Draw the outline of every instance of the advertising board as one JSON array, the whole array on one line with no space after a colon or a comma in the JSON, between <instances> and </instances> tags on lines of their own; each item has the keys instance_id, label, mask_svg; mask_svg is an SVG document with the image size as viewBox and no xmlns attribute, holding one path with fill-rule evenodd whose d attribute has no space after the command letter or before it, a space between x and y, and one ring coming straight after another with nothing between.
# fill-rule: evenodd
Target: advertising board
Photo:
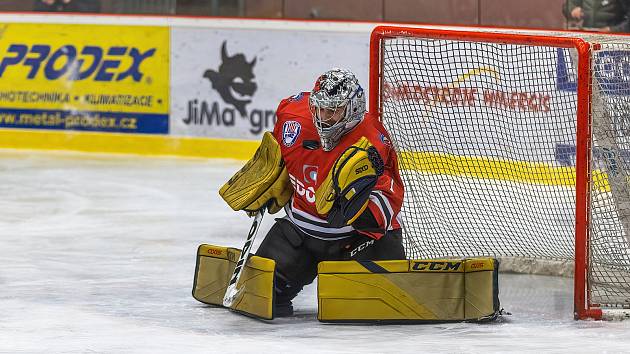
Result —
<instances>
[{"instance_id":1,"label":"advertising board","mask_svg":"<svg viewBox=\"0 0 630 354\"><path fill-rule=\"evenodd\" d=\"M202 137L259 140L264 131L273 129L276 107L282 99L304 91L310 91L318 75L333 67L347 68L354 71L363 86L367 88L369 60L369 33L350 33L325 31L282 31L265 29L247 30L176 27L172 29L171 86L171 134L177 136Z\"/></svg>"},{"instance_id":2,"label":"advertising board","mask_svg":"<svg viewBox=\"0 0 630 354\"><path fill-rule=\"evenodd\" d=\"M56 130L73 130L122 133L168 134L169 86L169 30L165 27L139 26L134 27L103 25L5 23L0 28L0 128Z\"/></svg>"}]
</instances>

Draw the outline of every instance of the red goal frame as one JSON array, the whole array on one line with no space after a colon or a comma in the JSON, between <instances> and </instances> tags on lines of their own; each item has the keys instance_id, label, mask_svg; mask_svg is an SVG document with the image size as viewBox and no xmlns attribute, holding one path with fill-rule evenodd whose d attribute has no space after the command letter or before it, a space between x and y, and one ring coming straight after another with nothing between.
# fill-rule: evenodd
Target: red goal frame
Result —
<instances>
[{"instance_id":1,"label":"red goal frame","mask_svg":"<svg viewBox=\"0 0 630 354\"><path fill-rule=\"evenodd\" d=\"M591 81L592 77L591 60L591 52L598 47L580 38L556 36L550 34L519 34L464 30L450 30L430 28L379 26L371 32L370 47L369 93L369 112L378 114L379 120L382 112L381 92L382 82L382 44L384 39L399 37L413 37L494 43L557 47L562 48L574 48L578 53L577 81L576 183L575 246L574 299L574 319L602 319L602 310L598 305L591 303L588 280L589 252L589 227L590 203L589 196L590 176L589 172L591 144Z\"/></svg>"}]
</instances>

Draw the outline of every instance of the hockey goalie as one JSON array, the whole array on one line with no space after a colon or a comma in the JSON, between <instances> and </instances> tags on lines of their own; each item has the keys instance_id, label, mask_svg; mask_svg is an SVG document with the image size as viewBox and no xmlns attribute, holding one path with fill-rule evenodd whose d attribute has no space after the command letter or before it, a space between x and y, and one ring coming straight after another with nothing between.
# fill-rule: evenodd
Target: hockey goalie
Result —
<instances>
[{"instance_id":1,"label":"hockey goalie","mask_svg":"<svg viewBox=\"0 0 630 354\"><path fill-rule=\"evenodd\" d=\"M248 315L264 319L293 315L292 299L318 276L318 318L323 321L420 321L481 319L494 316L498 308L496 285L496 261L492 259L457 260L406 260L401 227L398 217L403 203L404 187L398 171L397 157L387 132L377 118L366 114L365 93L353 73L342 69L331 69L318 78L312 91L299 93L282 101L277 110L277 122L272 133L266 132L255 156L221 188L220 195L235 210L242 210L257 217L243 250L207 245L199 246L193 296L205 303L225 306ZM247 256L264 210L272 214L284 209L286 216L277 218L252 258Z\"/></svg>"}]
</instances>

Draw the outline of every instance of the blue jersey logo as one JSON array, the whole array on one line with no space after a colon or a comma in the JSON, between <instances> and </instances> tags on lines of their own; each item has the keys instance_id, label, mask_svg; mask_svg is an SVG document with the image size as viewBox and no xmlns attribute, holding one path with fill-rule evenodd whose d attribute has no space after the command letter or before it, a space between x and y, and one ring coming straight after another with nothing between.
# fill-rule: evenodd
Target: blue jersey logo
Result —
<instances>
[{"instance_id":1,"label":"blue jersey logo","mask_svg":"<svg viewBox=\"0 0 630 354\"><path fill-rule=\"evenodd\" d=\"M289 96L289 101L299 101L301 100L303 96L303 92L300 92L300 93L293 95L290 97Z\"/></svg>"},{"instance_id":2,"label":"blue jersey logo","mask_svg":"<svg viewBox=\"0 0 630 354\"><path fill-rule=\"evenodd\" d=\"M288 121L283 124L282 133L282 139L283 143L286 147L290 147L295 144L299 135L301 131L301 126L299 122L293 121Z\"/></svg>"}]
</instances>

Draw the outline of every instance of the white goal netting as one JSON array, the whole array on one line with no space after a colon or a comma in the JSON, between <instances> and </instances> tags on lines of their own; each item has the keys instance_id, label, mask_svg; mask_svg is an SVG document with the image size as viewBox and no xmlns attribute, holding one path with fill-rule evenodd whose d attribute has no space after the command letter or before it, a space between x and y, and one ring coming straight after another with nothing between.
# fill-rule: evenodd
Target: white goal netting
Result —
<instances>
[{"instance_id":1,"label":"white goal netting","mask_svg":"<svg viewBox=\"0 0 630 354\"><path fill-rule=\"evenodd\" d=\"M588 123L589 117L578 118L577 65L576 50L542 45L527 45L413 37L397 37L383 40L381 59L382 76L380 98L383 122L392 136L406 188L406 198L402 214L408 256L414 258L430 257L493 256L509 261L516 259L531 268L547 273L542 264L559 264L560 272L572 273L575 254L576 207L588 210L590 302L603 307L625 307L630 305L630 252L629 235L630 195L628 191L628 161L630 157L630 41L616 37L604 39L593 35L586 40L602 44L592 54L592 77L590 98L592 109L592 147L587 152L591 158L589 170L589 206L576 206L576 153L589 146L577 146L576 131L579 118Z\"/></svg>"}]
</instances>

